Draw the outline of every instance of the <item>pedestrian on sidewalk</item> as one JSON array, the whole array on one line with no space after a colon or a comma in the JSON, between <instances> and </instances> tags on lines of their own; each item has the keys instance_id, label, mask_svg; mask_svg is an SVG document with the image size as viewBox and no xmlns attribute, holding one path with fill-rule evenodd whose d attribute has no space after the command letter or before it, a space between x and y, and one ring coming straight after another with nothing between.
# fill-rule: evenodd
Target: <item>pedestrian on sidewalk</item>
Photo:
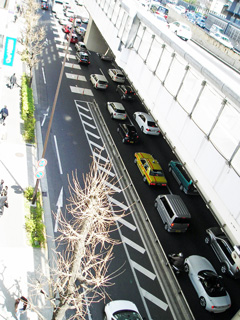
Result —
<instances>
[{"instance_id":1,"label":"pedestrian on sidewalk","mask_svg":"<svg viewBox=\"0 0 240 320\"><path fill-rule=\"evenodd\" d=\"M17 82L17 79L15 73L10 77L10 89L12 89Z\"/></svg>"},{"instance_id":2,"label":"pedestrian on sidewalk","mask_svg":"<svg viewBox=\"0 0 240 320\"><path fill-rule=\"evenodd\" d=\"M0 116L0 124L1 122L4 126L5 125L5 121L6 117L10 114L9 113L7 106L5 104L4 108L1 109L0 114L1 118Z\"/></svg>"}]
</instances>

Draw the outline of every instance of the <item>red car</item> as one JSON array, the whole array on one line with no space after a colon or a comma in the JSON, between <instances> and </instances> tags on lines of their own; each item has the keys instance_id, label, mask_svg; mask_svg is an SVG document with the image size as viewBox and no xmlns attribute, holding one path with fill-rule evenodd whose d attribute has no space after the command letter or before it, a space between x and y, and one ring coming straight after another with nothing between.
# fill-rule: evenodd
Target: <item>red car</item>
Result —
<instances>
[{"instance_id":1,"label":"red car","mask_svg":"<svg viewBox=\"0 0 240 320\"><path fill-rule=\"evenodd\" d=\"M67 34L69 34L71 30L71 26L66 25L62 27L63 32Z\"/></svg>"},{"instance_id":2,"label":"red car","mask_svg":"<svg viewBox=\"0 0 240 320\"><path fill-rule=\"evenodd\" d=\"M73 33L71 38L70 43L74 43L74 44L78 42L78 38L76 34ZM69 36L70 36L68 32L67 36L67 40L69 40Z\"/></svg>"}]
</instances>

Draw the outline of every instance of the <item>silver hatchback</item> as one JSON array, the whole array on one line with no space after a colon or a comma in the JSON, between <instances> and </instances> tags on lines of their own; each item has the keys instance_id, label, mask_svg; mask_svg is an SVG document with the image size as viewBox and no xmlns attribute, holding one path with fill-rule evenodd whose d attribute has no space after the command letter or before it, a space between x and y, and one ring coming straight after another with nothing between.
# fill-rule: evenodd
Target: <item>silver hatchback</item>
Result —
<instances>
[{"instance_id":1,"label":"silver hatchback","mask_svg":"<svg viewBox=\"0 0 240 320\"><path fill-rule=\"evenodd\" d=\"M228 274L236 279L240 277L240 271L238 267L232 257L232 253L234 249L224 232L218 227L213 227L206 230L207 235L205 238L205 243L211 246L221 264L221 272L224 274Z\"/></svg>"}]
</instances>

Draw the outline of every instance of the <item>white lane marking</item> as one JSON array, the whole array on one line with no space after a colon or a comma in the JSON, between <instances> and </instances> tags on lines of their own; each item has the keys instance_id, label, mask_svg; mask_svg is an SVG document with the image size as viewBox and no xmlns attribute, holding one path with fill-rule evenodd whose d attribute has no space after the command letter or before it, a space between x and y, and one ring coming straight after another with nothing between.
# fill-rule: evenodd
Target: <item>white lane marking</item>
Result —
<instances>
[{"instance_id":1,"label":"white lane marking","mask_svg":"<svg viewBox=\"0 0 240 320\"><path fill-rule=\"evenodd\" d=\"M97 139L100 139L100 136L93 133L85 129L86 133L91 136Z\"/></svg>"},{"instance_id":2,"label":"white lane marking","mask_svg":"<svg viewBox=\"0 0 240 320\"><path fill-rule=\"evenodd\" d=\"M99 145L100 144L98 144L94 142L89 140L90 145L92 145L99 149L100 150L104 150L104 147Z\"/></svg>"},{"instance_id":3,"label":"white lane marking","mask_svg":"<svg viewBox=\"0 0 240 320\"><path fill-rule=\"evenodd\" d=\"M61 209L62 206L63 208L63 187L62 187L57 201L56 208L57 206L57 211L55 223L54 232L57 232L58 228L58 222Z\"/></svg>"},{"instance_id":4,"label":"white lane marking","mask_svg":"<svg viewBox=\"0 0 240 320\"><path fill-rule=\"evenodd\" d=\"M46 111L46 113L44 113L44 116L41 124L41 128L44 124L47 116L48 116L49 110L49 106Z\"/></svg>"},{"instance_id":5,"label":"white lane marking","mask_svg":"<svg viewBox=\"0 0 240 320\"><path fill-rule=\"evenodd\" d=\"M111 202L112 203L118 206L124 210L127 211L128 210L128 206L126 206L126 205L111 197L109 197L109 199Z\"/></svg>"},{"instance_id":6,"label":"white lane marking","mask_svg":"<svg viewBox=\"0 0 240 320\"><path fill-rule=\"evenodd\" d=\"M150 293L144 289L142 288L140 288L144 297L159 307L165 311L167 310L168 306L168 305L161 300Z\"/></svg>"},{"instance_id":7,"label":"white lane marking","mask_svg":"<svg viewBox=\"0 0 240 320\"><path fill-rule=\"evenodd\" d=\"M81 69L79 64L72 63L66 62L65 64L65 68L79 69L80 70Z\"/></svg>"},{"instance_id":8,"label":"white lane marking","mask_svg":"<svg viewBox=\"0 0 240 320\"><path fill-rule=\"evenodd\" d=\"M85 76L83 76L75 74L69 73L65 73L66 77L70 79L82 81L86 82L87 80Z\"/></svg>"},{"instance_id":9,"label":"white lane marking","mask_svg":"<svg viewBox=\"0 0 240 320\"><path fill-rule=\"evenodd\" d=\"M90 113L89 109L81 105L77 105L79 109L82 109L87 112ZM91 119L92 119L92 118L91 117Z\"/></svg>"},{"instance_id":10,"label":"white lane marking","mask_svg":"<svg viewBox=\"0 0 240 320\"><path fill-rule=\"evenodd\" d=\"M114 173L99 165L98 164L98 169L101 170L101 171L106 173L110 176L115 177L115 173Z\"/></svg>"},{"instance_id":11,"label":"white lane marking","mask_svg":"<svg viewBox=\"0 0 240 320\"><path fill-rule=\"evenodd\" d=\"M56 46L58 49L62 49L65 50L66 48L66 46L60 44L56 44ZM70 47L69 46L68 51L72 51L72 48Z\"/></svg>"},{"instance_id":12,"label":"white lane marking","mask_svg":"<svg viewBox=\"0 0 240 320\"><path fill-rule=\"evenodd\" d=\"M92 128L92 129L96 129L96 126L93 125L83 120L82 119L82 123L86 126L88 126Z\"/></svg>"},{"instance_id":13,"label":"white lane marking","mask_svg":"<svg viewBox=\"0 0 240 320\"><path fill-rule=\"evenodd\" d=\"M42 71L44 84L46 84L46 81L44 69L42 66Z\"/></svg>"},{"instance_id":14,"label":"white lane marking","mask_svg":"<svg viewBox=\"0 0 240 320\"><path fill-rule=\"evenodd\" d=\"M76 56L68 53L67 57L69 58L67 59L72 59L76 60ZM64 57L65 56L65 52L58 52L59 57Z\"/></svg>"},{"instance_id":15,"label":"white lane marking","mask_svg":"<svg viewBox=\"0 0 240 320\"><path fill-rule=\"evenodd\" d=\"M108 187L114 190L115 192L120 193L122 192L122 190L116 186L111 184L106 181L102 182Z\"/></svg>"},{"instance_id":16,"label":"white lane marking","mask_svg":"<svg viewBox=\"0 0 240 320\"><path fill-rule=\"evenodd\" d=\"M137 229L136 226L130 223L124 219L123 218L119 218L118 221L119 222L126 227L131 230L134 231Z\"/></svg>"},{"instance_id":17,"label":"white lane marking","mask_svg":"<svg viewBox=\"0 0 240 320\"><path fill-rule=\"evenodd\" d=\"M93 151L93 156L98 158L106 162L107 163L109 163L109 160L108 159Z\"/></svg>"},{"instance_id":18,"label":"white lane marking","mask_svg":"<svg viewBox=\"0 0 240 320\"><path fill-rule=\"evenodd\" d=\"M126 237L122 235L122 241L136 250L142 254L144 254L146 250L145 249L128 238L126 238Z\"/></svg>"},{"instance_id":19,"label":"white lane marking","mask_svg":"<svg viewBox=\"0 0 240 320\"><path fill-rule=\"evenodd\" d=\"M55 135L54 134L54 139L55 145L57 156L59 168L60 174L63 174L61 163L58 149L57 140Z\"/></svg>"},{"instance_id":20,"label":"white lane marking","mask_svg":"<svg viewBox=\"0 0 240 320\"><path fill-rule=\"evenodd\" d=\"M86 117L87 119L91 120L93 119L89 116L79 111L78 110L79 115Z\"/></svg>"},{"instance_id":21,"label":"white lane marking","mask_svg":"<svg viewBox=\"0 0 240 320\"><path fill-rule=\"evenodd\" d=\"M83 88L78 87L70 86L71 91L74 93L76 93L84 95L93 96L92 90L91 89Z\"/></svg>"},{"instance_id":22,"label":"white lane marking","mask_svg":"<svg viewBox=\"0 0 240 320\"><path fill-rule=\"evenodd\" d=\"M156 277L156 275L147 269L135 262L136 261L131 260L131 263L134 269L137 270L152 280L154 280Z\"/></svg>"}]
</instances>

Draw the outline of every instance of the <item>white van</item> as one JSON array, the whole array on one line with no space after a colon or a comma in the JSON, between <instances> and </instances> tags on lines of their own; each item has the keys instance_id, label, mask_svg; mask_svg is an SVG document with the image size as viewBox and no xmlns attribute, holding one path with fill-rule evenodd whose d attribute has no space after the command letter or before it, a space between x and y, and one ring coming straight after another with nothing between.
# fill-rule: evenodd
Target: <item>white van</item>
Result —
<instances>
[{"instance_id":1,"label":"white van","mask_svg":"<svg viewBox=\"0 0 240 320\"><path fill-rule=\"evenodd\" d=\"M210 35L220 34L224 34L224 30L222 28L215 24L213 24L210 29L209 31Z\"/></svg>"}]
</instances>

